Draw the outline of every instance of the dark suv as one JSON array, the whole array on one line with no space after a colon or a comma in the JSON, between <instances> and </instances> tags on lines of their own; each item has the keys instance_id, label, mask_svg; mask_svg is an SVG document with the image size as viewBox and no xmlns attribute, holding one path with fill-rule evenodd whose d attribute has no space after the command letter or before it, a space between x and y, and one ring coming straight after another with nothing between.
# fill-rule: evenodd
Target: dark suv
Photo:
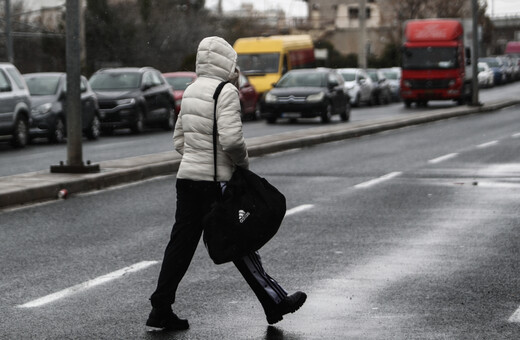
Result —
<instances>
[{"instance_id":1,"label":"dark suv","mask_svg":"<svg viewBox=\"0 0 520 340\"><path fill-rule=\"evenodd\" d=\"M141 68L113 68L99 70L90 77L89 82L93 91L97 94L102 131L110 132L118 128L130 128L132 132L137 133L142 132L145 126L160 126L169 130L173 129L175 121L175 102L170 86L159 71L150 67Z\"/></svg>"},{"instance_id":2,"label":"dark suv","mask_svg":"<svg viewBox=\"0 0 520 340\"><path fill-rule=\"evenodd\" d=\"M15 66L10 63L0 63L0 137L4 137L9 138L13 146L18 147L23 147L29 142L29 125L31 120L30 113L31 108L30 95L24 80Z\"/></svg>"}]
</instances>

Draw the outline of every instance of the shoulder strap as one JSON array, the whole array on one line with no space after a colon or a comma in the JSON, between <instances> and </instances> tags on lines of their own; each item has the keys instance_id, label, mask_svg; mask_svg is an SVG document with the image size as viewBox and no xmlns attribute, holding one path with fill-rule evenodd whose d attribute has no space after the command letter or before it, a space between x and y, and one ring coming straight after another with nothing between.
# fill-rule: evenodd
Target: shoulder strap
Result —
<instances>
[{"instance_id":1,"label":"shoulder strap","mask_svg":"<svg viewBox=\"0 0 520 340\"><path fill-rule=\"evenodd\" d=\"M213 96L214 102L214 107L213 118L214 122L213 127L213 144L214 164L214 181L217 181L217 121L216 117L217 103L218 98L223 88L228 82L229 81L222 81L217 87L215 91Z\"/></svg>"}]
</instances>

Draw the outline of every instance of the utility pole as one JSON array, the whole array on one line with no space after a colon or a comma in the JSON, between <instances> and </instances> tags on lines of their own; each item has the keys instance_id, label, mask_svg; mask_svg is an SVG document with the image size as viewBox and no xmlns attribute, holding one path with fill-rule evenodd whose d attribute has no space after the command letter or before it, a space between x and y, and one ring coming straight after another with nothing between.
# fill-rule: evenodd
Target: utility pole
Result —
<instances>
[{"instance_id":1,"label":"utility pole","mask_svg":"<svg viewBox=\"0 0 520 340\"><path fill-rule=\"evenodd\" d=\"M478 7L477 0L471 0L472 20L472 52L471 56L472 70L472 97L471 106L480 106L482 105L479 101L478 71L479 44L478 23Z\"/></svg>"},{"instance_id":2,"label":"utility pole","mask_svg":"<svg viewBox=\"0 0 520 340\"><path fill-rule=\"evenodd\" d=\"M366 0L359 0L359 43L358 50L359 48L358 59L358 64L359 68L365 69L367 66L367 61L366 38Z\"/></svg>"},{"instance_id":3,"label":"utility pole","mask_svg":"<svg viewBox=\"0 0 520 340\"><path fill-rule=\"evenodd\" d=\"M10 0L5 0L5 29L7 53L7 59L10 63L14 63L13 41L12 39L11 28L11 7Z\"/></svg>"},{"instance_id":4,"label":"utility pole","mask_svg":"<svg viewBox=\"0 0 520 340\"><path fill-rule=\"evenodd\" d=\"M63 164L51 166L51 172L56 173L91 173L100 171L99 165L91 165L89 160L85 166L82 157L82 128L81 105L81 95L80 84L81 80L80 51L80 0L66 0L66 63L67 79L66 106L67 136L67 164Z\"/></svg>"}]
</instances>

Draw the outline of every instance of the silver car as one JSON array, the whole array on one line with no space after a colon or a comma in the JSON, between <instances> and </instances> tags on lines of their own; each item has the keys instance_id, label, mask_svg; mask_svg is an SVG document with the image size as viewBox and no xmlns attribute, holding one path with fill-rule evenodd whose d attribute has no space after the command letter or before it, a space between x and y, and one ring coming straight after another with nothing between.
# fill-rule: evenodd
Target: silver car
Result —
<instances>
[{"instance_id":1,"label":"silver car","mask_svg":"<svg viewBox=\"0 0 520 340\"><path fill-rule=\"evenodd\" d=\"M31 108L30 95L24 80L17 68L12 63L0 63L0 139L9 139L14 147L23 147L29 142L29 127L31 118L30 113Z\"/></svg>"},{"instance_id":2,"label":"silver car","mask_svg":"<svg viewBox=\"0 0 520 340\"><path fill-rule=\"evenodd\" d=\"M374 98L372 95L372 87L373 89L372 81L370 77L363 69L355 68L343 68L336 71L341 75L344 80L344 84L345 88L348 92L352 106L360 106L361 103L369 103L370 105L374 104Z\"/></svg>"}]
</instances>

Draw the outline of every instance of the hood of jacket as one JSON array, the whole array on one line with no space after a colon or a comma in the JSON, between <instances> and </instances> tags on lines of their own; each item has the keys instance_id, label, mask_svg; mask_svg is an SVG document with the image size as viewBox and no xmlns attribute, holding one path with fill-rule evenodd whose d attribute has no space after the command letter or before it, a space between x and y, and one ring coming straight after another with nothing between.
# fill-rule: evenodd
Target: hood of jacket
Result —
<instances>
[{"instance_id":1,"label":"hood of jacket","mask_svg":"<svg viewBox=\"0 0 520 340\"><path fill-rule=\"evenodd\" d=\"M220 37L212 36L203 39L198 46L196 62L196 74L200 77L207 77L217 79L221 81L227 81L232 78L235 71L237 59L237 54L230 44Z\"/></svg>"}]
</instances>

